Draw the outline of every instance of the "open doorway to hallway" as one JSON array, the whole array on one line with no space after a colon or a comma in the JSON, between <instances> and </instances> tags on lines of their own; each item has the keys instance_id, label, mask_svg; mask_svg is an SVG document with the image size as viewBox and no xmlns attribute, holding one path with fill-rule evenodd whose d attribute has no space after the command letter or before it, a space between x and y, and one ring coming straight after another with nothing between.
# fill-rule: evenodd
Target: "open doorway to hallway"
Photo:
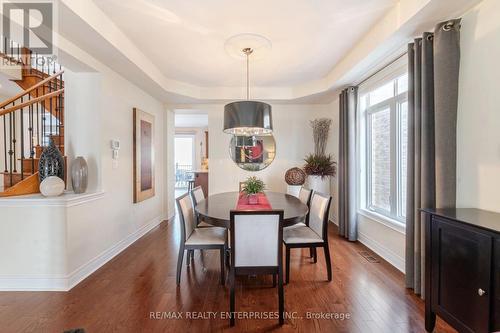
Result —
<instances>
[{"instance_id":1,"label":"open doorway to hallway","mask_svg":"<svg viewBox=\"0 0 500 333\"><path fill-rule=\"evenodd\" d=\"M208 193L208 114L199 110L183 109L175 110L175 139L174 143L175 193L176 198L185 193L190 189L201 185L205 192Z\"/></svg>"}]
</instances>

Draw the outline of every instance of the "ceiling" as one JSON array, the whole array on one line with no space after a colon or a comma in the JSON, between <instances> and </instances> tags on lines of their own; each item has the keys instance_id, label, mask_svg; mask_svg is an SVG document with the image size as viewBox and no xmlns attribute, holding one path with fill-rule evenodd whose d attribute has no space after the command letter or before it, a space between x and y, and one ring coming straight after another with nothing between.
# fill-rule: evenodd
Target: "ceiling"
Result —
<instances>
[{"instance_id":1,"label":"ceiling","mask_svg":"<svg viewBox=\"0 0 500 333\"><path fill-rule=\"evenodd\" d=\"M208 114L192 114L186 113L176 112L175 117L175 128L204 128L208 127Z\"/></svg>"},{"instance_id":2,"label":"ceiling","mask_svg":"<svg viewBox=\"0 0 500 333\"><path fill-rule=\"evenodd\" d=\"M251 61L251 85L262 87L289 87L324 78L358 41L397 1L393 0L261 0L245 1L223 0L171 0L167 1L153 0L92 0L167 78L201 87L242 87L245 83L245 65L243 60L232 57L225 51L224 45L227 39L237 34L252 33L263 36L271 41L272 49L265 58Z\"/></svg>"}]
</instances>

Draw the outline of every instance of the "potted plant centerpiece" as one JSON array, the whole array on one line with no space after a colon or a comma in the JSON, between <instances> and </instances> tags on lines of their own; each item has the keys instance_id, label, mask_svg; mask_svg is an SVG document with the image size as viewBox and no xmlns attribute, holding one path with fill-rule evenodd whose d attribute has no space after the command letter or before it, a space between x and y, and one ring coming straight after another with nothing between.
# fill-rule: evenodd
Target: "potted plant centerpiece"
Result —
<instances>
[{"instance_id":1,"label":"potted plant centerpiece","mask_svg":"<svg viewBox=\"0 0 500 333\"><path fill-rule=\"evenodd\" d=\"M250 177L243 183L242 192L247 196L248 200L248 204L258 204L258 199L257 195L258 193L262 193L265 189L265 183L260 179L254 176Z\"/></svg>"},{"instance_id":2,"label":"potted plant centerpiece","mask_svg":"<svg viewBox=\"0 0 500 333\"><path fill-rule=\"evenodd\" d=\"M318 192L326 194L330 194L330 177L335 176L336 174L336 163L331 155L326 155L325 153L332 119L322 118L311 121L311 126L313 130L313 134L315 150L314 153L310 154L305 157L305 163L304 170L308 177L308 184L310 188Z\"/></svg>"}]
</instances>

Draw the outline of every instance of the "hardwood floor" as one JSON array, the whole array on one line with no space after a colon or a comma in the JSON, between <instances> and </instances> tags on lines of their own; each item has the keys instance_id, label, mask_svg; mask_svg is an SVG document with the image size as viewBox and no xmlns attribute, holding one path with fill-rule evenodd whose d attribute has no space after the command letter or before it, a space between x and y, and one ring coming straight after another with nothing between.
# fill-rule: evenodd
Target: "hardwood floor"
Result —
<instances>
[{"instance_id":1,"label":"hardwood floor","mask_svg":"<svg viewBox=\"0 0 500 333\"><path fill-rule=\"evenodd\" d=\"M0 332L62 332L70 329L83 328L88 332L216 332L222 331L249 332L286 331L315 332L424 332L423 302L404 288L404 275L382 260L378 263L369 263L358 251L367 251L366 247L358 243L350 243L338 237L332 227L329 232L333 269L333 281L328 284L323 252L318 249L318 264L312 264L312 260L308 258L309 250L291 250L292 278L290 284L285 286L285 309L290 317L281 328L277 319L237 319L235 327L230 329L229 320L221 319L221 314L229 311L229 293L228 284L224 287L219 284L219 264L217 251L196 251L194 263L187 267L184 262L180 287L176 286L175 278L179 231L178 221L164 222L69 292L0 292ZM278 299L276 288L272 288L272 277L250 277L237 279L236 298L236 311L277 311ZM318 316L325 314L350 315L349 319L336 319L306 318L308 312ZM443 321L438 320L436 332L454 332ZM187 319L187 312L192 312L191 317L204 314L212 319ZM172 318L179 311L183 319L165 318L169 311ZM160 312L157 319L151 315Z\"/></svg>"}]
</instances>

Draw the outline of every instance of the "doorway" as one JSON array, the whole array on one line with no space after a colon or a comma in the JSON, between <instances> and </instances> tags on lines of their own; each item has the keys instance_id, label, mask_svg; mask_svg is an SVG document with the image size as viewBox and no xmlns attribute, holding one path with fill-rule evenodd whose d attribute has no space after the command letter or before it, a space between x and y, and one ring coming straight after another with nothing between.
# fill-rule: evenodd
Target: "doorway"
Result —
<instances>
[{"instance_id":1,"label":"doorway","mask_svg":"<svg viewBox=\"0 0 500 333\"><path fill-rule=\"evenodd\" d=\"M192 173L195 160L194 146L195 146L195 134L176 134L175 137L174 147L175 151L175 185L176 197L186 192L188 188L188 183L192 178Z\"/></svg>"},{"instance_id":2,"label":"doorway","mask_svg":"<svg viewBox=\"0 0 500 333\"><path fill-rule=\"evenodd\" d=\"M198 179L197 186L201 185L199 181L208 177L208 115L197 110L175 110L175 124L174 151L175 193L175 199L187 192L190 182L193 187ZM208 188L208 180L206 186Z\"/></svg>"}]
</instances>

